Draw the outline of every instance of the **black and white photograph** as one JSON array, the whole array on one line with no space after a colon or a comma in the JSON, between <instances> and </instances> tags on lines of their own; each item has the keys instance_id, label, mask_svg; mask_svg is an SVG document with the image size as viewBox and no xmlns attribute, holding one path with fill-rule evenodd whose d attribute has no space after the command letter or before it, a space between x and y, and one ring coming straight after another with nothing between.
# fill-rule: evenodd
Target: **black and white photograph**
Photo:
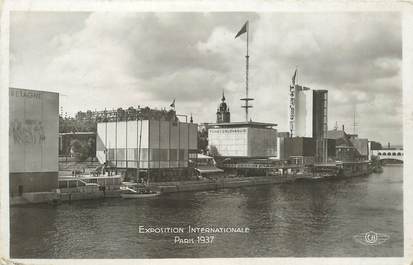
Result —
<instances>
[{"instance_id":1,"label":"black and white photograph","mask_svg":"<svg viewBox=\"0 0 413 265\"><path fill-rule=\"evenodd\" d=\"M7 135L7 158L8 175L2 176L2 192L6 192L9 230L7 260L60 259L310 258L401 258L405 257L404 192L404 126L402 65L404 56L402 12L389 10L316 11L302 12L297 11L165 10L26 10L8 11L8 59L7 94Z\"/></svg>"}]
</instances>

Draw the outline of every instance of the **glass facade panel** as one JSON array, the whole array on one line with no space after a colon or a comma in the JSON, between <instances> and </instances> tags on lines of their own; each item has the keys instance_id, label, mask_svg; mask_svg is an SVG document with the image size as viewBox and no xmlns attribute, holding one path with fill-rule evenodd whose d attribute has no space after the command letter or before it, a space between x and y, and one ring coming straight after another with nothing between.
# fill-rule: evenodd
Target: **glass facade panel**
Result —
<instances>
[{"instance_id":1,"label":"glass facade panel","mask_svg":"<svg viewBox=\"0 0 413 265\"><path fill-rule=\"evenodd\" d=\"M110 160L114 160L115 158L115 154L114 149L109 149L107 155L107 159Z\"/></svg>"},{"instance_id":2,"label":"glass facade panel","mask_svg":"<svg viewBox=\"0 0 413 265\"><path fill-rule=\"evenodd\" d=\"M140 161L148 161L148 148L141 148L140 153Z\"/></svg>"},{"instance_id":3,"label":"glass facade panel","mask_svg":"<svg viewBox=\"0 0 413 265\"><path fill-rule=\"evenodd\" d=\"M126 158L126 149L124 148L118 148L116 151L116 155L115 160L125 160Z\"/></svg>"},{"instance_id":4,"label":"glass facade panel","mask_svg":"<svg viewBox=\"0 0 413 265\"><path fill-rule=\"evenodd\" d=\"M169 150L170 156L170 161L177 161L178 159L177 153L177 149L171 149Z\"/></svg>"},{"instance_id":5,"label":"glass facade panel","mask_svg":"<svg viewBox=\"0 0 413 265\"><path fill-rule=\"evenodd\" d=\"M137 162L135 161L128 161L128 167L133 168L137 168Z\"/></svg>"},{"instance_id":6,"label":"glass facade panel","mask_svg":"<svg viewBox=\"0 0 413 265\"><path fill-rule=\"evenodd\" d=\"M180 149L179 152L179 161L183 161L187 159L187 157L185 155L185 150L184 149Z\"/></svg>"},{"instance_id":7,"label":"glass facade panel","mask_svg":"<svg viewBox=\"0 0 413 265\"><path fill-rule=\"evenodd\" d=\"M169 161L161 161L160 163L160 167L163 168L169 168Z\"/></svg>"},{"instance_id":8,"label":"glass facade panel","mask_svg":"<svg viewBox=\"0 0 413 265\"><path fill-rule=\"evenodd\" d=\"M167 161L169 160L168 153L168 149L160 149L160 160L163 161Z\"/></svg>"},{"instance_id":9,"label":"glass facade panel","mask_svg":"<svg viewBox=\"0 0 413 265\"><path fill-rule=\"evenodd\" d=\"M173 168L177 168L178 166L178 161L170 161L169 164L170 167Z\"/></svg>"},{"instance_id":10,"label":"glass facade panel","mask_svg":"<svg viewBox=\"0 0 413 265\"><path fill-rule=\"evenodd\" d=\"M127 159L129 160L133 160L137 159L137 156L135 156L136 151L135 153L136 148L128 148L127 151L128 152L127 155Z\"/></svg>"},{"instance_id":11,"label":"glass facade panel","mask_svg":"<svg viewBox=\"0 0 413 265\"><path fill-rule=\"evenodd\" d=\"M158 149L150 149L150 161L159 161L160 157L159 151L161 150Z\"/></svg>"},{"instance_id":12,"label":"glass facade panel","mask_svg":"<svg viewBox=\"0 0 413 265\"><path fill-rule=\"evenodd\" d=\"M150 168L159 168L160 164L159 166L159 161L152 161L154 162L149 162Z\"/></svg>"}]
</instances>

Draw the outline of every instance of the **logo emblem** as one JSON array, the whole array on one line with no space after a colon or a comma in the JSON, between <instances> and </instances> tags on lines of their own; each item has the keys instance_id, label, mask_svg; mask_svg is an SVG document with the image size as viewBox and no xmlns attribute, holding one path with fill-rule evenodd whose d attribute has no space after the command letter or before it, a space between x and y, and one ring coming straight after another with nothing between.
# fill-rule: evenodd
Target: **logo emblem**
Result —
<instances>
[{"instance_id":1,"label":"logo emblem","mask_svg":"<svg viewBox=\"0 0 413 265\"><path fill-rule=\"evenodd\" d=\"M353 236L354 240L364 245L372 246L381 244L388 240L390 237L390 236L385 234L373 232L374 231L370 231L366 233L363 233Z\"/></svg>"}]
</instances>

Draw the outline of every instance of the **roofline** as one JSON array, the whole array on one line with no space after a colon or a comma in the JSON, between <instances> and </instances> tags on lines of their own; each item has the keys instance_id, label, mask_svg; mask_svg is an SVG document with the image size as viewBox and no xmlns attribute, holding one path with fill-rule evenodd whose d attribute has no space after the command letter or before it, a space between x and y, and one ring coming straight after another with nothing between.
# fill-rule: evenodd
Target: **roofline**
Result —
<instances>
[{"instance_id":1,"label":"roofline","mask_svg":"<svg viewBox=\"0 0 413 265\"><path fill-rule=\"evenodd\" d=\"M25 90L37 92L48 93L60 94L59 95L61 94L59 92L51 91L42 90L34 89L22 88L9 86L9 89L12 89Z\"/></svg>"},{"instance_id":2,"label":"roofline","mask_svg":"<svg viewBox=\"0 0 413 265\"><path fill-rule=\"evenodd\" d=\"M96 122L96 124L105 123L114 123L131 122L136 122L137 120L142 121L154 121L169 122L174 123L174 122L178 123L187 124L193 124L198 126L198 123L192 122L192 123L188 121L188 122L177 120L179 121L173 121L154 119L133 119L126 121L127 120L109 121L102 121Z\"/></svg>"},{"instance_id":3,"label":"roofline","mask_svg":"<svg viewBox=\"0 0 413 265\"><path fill-rule=\"evenodd\" d=\"M65 133L59 133L59 135L94 135L97 133L95 132L69 132Z\"/></svg>"},{"instance_id":4,"label":"roofline","mask_svg":"<svg viewBox=\"0 0 413 265\"><path fill-rule=\"evenodd\" d=\"M226 126L230 127L243 126L247 125L248 126L269 126L271 127L278 126L278 124L272 123L257 122L253 122L249 121L251 122L238 122L220 123L212 123L208 125L210 126L214 126L219 127Z\"/></svg>"}]
</instances>

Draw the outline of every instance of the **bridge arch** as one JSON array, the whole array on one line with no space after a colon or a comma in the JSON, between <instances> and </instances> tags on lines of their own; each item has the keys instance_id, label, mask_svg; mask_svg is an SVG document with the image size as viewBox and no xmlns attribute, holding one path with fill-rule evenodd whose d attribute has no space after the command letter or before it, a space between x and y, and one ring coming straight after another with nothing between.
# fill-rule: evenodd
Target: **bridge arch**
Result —
<instances>
[{"instance_id":1,"label":"bridge arch","mask_svg":"<svg viewBox=\"0 0 413 265\"><path fill-rule=\"evenodd\" d=\"M379 160L384 161L399 161L403 162L404 157L404 153L403 150L399 149L395 150L372 150L372 155L373 155L377 156Z\"/></svg>"}]
</instances>

